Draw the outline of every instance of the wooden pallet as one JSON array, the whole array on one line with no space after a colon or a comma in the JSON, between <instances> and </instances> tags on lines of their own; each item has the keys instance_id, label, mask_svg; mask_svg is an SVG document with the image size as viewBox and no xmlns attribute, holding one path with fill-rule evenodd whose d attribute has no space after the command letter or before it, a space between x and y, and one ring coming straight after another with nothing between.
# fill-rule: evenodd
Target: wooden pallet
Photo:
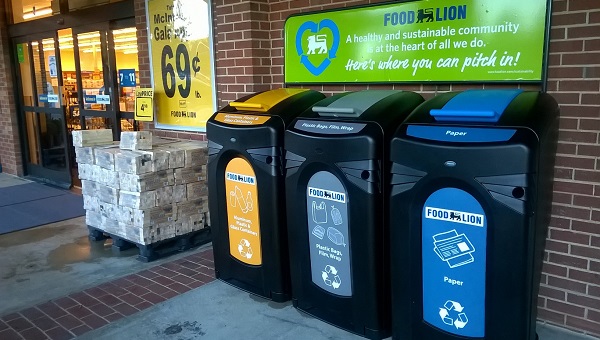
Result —
<instances>
[{"instance_id":1,"label":"wooden pallet","mask_svg":"<svg viewBox=\"0 0 600 340\"><path fill-rule=\"evenodd\" d=\"M110 238L112 241L112 250L117 253L132 248L137 247L139 250L138 260L144 262L149 262L169 256L179 252L185 251L202 245L212 241L212 236L210 227L195 231L168 239L145 245L133 242L116 235L111 234L94 227L88 226L89 232L89 239L92 241L103 241Z\"/></svg>"}]
</instances>

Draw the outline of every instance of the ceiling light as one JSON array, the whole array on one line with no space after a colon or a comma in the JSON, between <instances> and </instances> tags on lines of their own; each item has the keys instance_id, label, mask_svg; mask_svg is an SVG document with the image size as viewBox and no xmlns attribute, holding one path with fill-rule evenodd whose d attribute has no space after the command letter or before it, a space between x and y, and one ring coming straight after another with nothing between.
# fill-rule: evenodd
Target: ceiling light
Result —
<instances>
[{"instance_id":1,"label":"ceiling light","mask_svg":"<svg viewBox=\"0 0 600 340\"><path fill-rule=\"evenodd\" d=\"M136 28L134 27L129 27L131 28L126 28L117 30L113 30L113 34L116 35L123 34L132 33L136 32Z\"/></svg>"},{"instance_id":2,"label":"ceiling light","mask_svg":"<svg viewBox=\"0 0 600 340\"><path fill-rule=\"evenodd\" d=\"M137 45L135 44L131 44L129 45L123 45L115 46L115 50L122 50L133 49L137 49Z\"/></svg>"},{"instance_id":3,"label":"ceiling light","mask_svg":"<svg viewBox=\"0 0 600 340\"><path fill-rule=\"evenodd\" d=\"M114 41L113 39L114 43L127 42L133 41L137 41L137 37L133 36L133 37L115 38Z\"/></svg>"}]
</instances>

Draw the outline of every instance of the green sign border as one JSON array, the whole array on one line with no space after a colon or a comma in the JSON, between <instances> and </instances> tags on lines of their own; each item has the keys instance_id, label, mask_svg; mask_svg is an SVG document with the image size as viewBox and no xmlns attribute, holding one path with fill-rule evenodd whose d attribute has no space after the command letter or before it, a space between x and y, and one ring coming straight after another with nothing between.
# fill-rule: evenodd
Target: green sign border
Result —
<instances>
[{"instance_id":1,"label":"green sign border","mask_svg":"<svg viewBox=\"0 0 600 340\"><path fill-rule=\"evenodd\" d=\"M544 92L547 85L547 69L549 54L549 41L551 25L552 0L523 0L526 1L538 1L545 4L545 14L543 22L544 24L541 52L539 71L540 76L533 79L519 79L516 77L508 77L505 79L449 79L445 80L427 79L410 79L399 77L395 79L385 81L381 80L374 81L364 80L349 81L347 80L333 81L320 79L300 80L289 81L288 78L287 68L294 67L304 67L301 65L288 65L288 50L292 50L296 49L296 43L295 39L288 39L288 22L299 17L304 17L308 20L313 16L321 16L328 13L376 9L381 7L394 5L401 6L414 3L436 1L434 0L401 0L399 1L391 1L373 4L360 5L320 11L313 11L295 14L290 15L286 20L284 26L284 51L283 55L284 59L284 84L295 85L306 85L329 84L333 85L348 84L356 85L367 84L413 84L417 83L440 84L451 84L455 83L468 84L491 84L495 83L508 84L541 84ZM494 3L502 3L503 0L482 0ZM466 0L471 3L478 0ZM519 9L510 8L515 12ZM539 23L541 26L541 19Z\"/></svg>"}]
</instances>

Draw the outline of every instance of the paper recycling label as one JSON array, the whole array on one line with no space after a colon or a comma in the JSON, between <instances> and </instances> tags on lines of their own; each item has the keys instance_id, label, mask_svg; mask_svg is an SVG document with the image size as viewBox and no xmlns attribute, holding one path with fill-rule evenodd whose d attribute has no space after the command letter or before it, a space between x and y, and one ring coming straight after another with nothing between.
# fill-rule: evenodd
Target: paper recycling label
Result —
<instances>
[{"instance_id":1,"label":"paper recycling label","mask_svg":"<svg viewBox=\"0 0 600 340\"><path fill-rule=\"evenodd\" d=\"M485 333L486 252L487 238L487 221L483 208L475 198L464 190L447 187L434 192L425 202L422 214L422 254L423 320L433 326L450 333L465 337L483 337Z\"/></svg>"}]
</instances>

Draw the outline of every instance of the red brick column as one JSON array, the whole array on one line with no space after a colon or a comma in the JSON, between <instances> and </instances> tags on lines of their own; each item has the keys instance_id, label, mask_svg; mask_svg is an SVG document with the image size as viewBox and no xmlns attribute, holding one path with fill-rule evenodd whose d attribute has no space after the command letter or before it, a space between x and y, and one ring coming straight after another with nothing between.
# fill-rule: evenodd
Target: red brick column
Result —
<instances>
[{"instance_id":1,"label":"red brick column","mask_svg":"<svg viewBox=\"0 0 600 340\"><path fill-rule=\"evenodd\" d=\"M148 38L145 3L145 0L134 0L135 22L137 33L138 56L139 74L139 86L144 87L151 87L151 71Z\"/></svg>"},{"instance_id":2,"label":"red brick column","mask_svg":"<svg viewBox=\"0 0 600 340\"><path fill-rule=\"evenodd\" d=\"M553 201L553 216L546 248L547 253L540 295L539 317L553 323L600 336L600 132L600 2L592 0L554 0L553 8L550 49L548 90L561 104L561 116Z\"/></svg>"},{"instance_id":3,"label":"red brick column","mask_svg":"<svg viewBox=\"0 0 600 340\"><path fill-rule=\"evenodd\" d=\"M5 6L0 6L0 163L2 166L2 172L22 176L24 172L23 170L22 157L19 135L19 127L17 117L17 109L15 103L13 80L11 53L11 48L7 33L7 28Z\"/></svg>"},{"instance_id":4,"label":"red brick column","mask_svg":"<svg viewBox=\"0 0 600 340\"><path fill-rule=\"evenodd\" d=\"M216 75L218 106L222 107L234 100L244 95L273 88L273 78L271 74L271 24L269 18L269 10L270 6L267 0L219 0L212 3L215 9L216 24L215 35Z\"/></svg>"}]
</instances>

